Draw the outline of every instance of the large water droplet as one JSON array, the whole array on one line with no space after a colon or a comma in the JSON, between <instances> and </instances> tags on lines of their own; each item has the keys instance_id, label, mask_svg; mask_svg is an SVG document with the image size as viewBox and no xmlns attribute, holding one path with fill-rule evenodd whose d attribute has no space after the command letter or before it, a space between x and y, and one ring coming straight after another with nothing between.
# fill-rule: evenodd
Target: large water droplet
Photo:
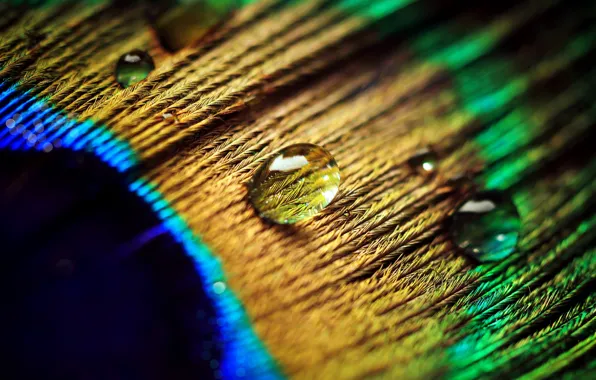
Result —
<instances>
[{"instance_id":1,"label":"large water droplet","mask_svg":"<svg viewBox=\"0 0 596 380\"><path fill-rule=\"evenodd\" d=\"M436 153L432 149L428 148L424 148L416 152L413 156L408 159L408 165L414 170L422 174L433 174L436 170L438 158Z\"/></svg>"},{"instance_id":2,"label":"large water droplet","mask_svg":"<svg viewBox=\"0 0 596 380\"><path fill-rule=\"evenodd\" d=\"M131 86L145 79L155 67L152 58L147 53L140 50L134 50L123 55L119 60L116 67L116 81L124 88Z\"/></svg>"},{"instance_id":3,"label":"large water droplet","mask_svg":"<svg viewBox=\"0 0 596 380\"><path fill-rule=\"evenodd\" d=\"M279 224L292 224L315 215L328 205L334 198L338 191L340 180L340 171L332 155L324 149L316 145L310 144L296 144L283 149L268 160L257 170L250 185L249 194L250 200L261 217Z\"/></svg>"},{"instance_id":4,"label":"large water droplet","mask_svg":"<svg viewBox=\"0 0 596 380\"><path fill-rule=\"evenodd\" d=\"M160 15L156 17L153 24L162 45L166 49L172 52L182 49L199 40L210 32L215 26L226 18L234 9L239 8L241 2L238 0L219 0L215 1L207 1L183 2Z\"/></svg>"},{"instance_id":5,"label":"large water droplet","mask_svg":"<svg viewBox=\"0 0 596 380\"><path fill-rule=\"evenodd\" d=\"M455 243L467 253L482 262L490 262L504 259L514 251L517 245L521 224L520 217L516 207L510 198L501 192L494 191L480 192L462 205L453 216L451 231Z\"/></svg>"}]
</instances>

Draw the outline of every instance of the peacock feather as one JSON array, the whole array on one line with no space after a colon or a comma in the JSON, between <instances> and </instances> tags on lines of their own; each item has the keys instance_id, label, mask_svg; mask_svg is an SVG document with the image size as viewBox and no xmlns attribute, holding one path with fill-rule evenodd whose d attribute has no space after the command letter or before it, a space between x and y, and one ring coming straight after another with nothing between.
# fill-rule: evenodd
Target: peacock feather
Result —
<instances>
[{"instance_id":1,"label":"peacock feather","mask_svg":"<svg viewBox=\"0 0 596 380\"><path fill-rule=\"evenodd\" d=\"M92 207L125 213L126 225L140 225L127 254L105 248L103 254L115 269L142 261L144 270L160 273L156 292L165 300L152 313L177 316L167 319L184 343L181 348L165 344L157 354L138 348L126 334L108 344L45 333L36 318L47 322L51 332L63 325L48 310L71 308L71 303L50 303L41 289L54 289L56 280L38 271L4 269L17 274L12 298L20 314L4 326L24 326L14 334L10 366L25 378L79 379L194 378L410 379L549 378L587 379L596 376L596 203L594 61L596 5L593 1L527 0L467 4L456 0L304 0L125 2L67 0L0 3L0 150L5 174L2 215L6 256L41 257L46 242L63 231L64 211L49 213L19 201L32 188L52 196L48 204L60 204L61 196L33 179L79 177L76 183L93 182L103 189L67 213L70 219L84 218ZM254 173L283 148L304 143L325 147L341 170L341 185L332 203L313 218L290 225L277 225L260 217L248 198ZM452 240L453 213L467 200L482 190L497 191L512 202L519 216L512 253L488 263L471 257ZM137 50L147 55L146 72L128 87L117 83L117 61ZM92 289L112 286L116 295L145 282L129 273L117 284L109 271ZM432 174L412 169L412 158L423 148L434 153ZM74 276L52 294L71 294L93 275ZM139 313L135 303L104 309L106 316ZM141 255L137 250L167 238L160 255ZM93 162L74 171L56 171L75 157ZM166 356L172 360L160 371L139 371L131 362L148 368ZM101 239L87 235L77 250L91 250ZM42 220L35 233L15 220ZM508 221L496 216L486 222L492 228L505 226ZM71 351L52 350L63 340L73 341ZM92 327L66 329L71 335L82 334ZM141 337L159 330L159 324L138 333ZM81 320L72 315L65 324L76 326ZM77 232L67 233L64 242L75 241ZM137 320L122 332L144 326ZM76 351L75 360L60 355Z\"/></svg>"}]
</instances>

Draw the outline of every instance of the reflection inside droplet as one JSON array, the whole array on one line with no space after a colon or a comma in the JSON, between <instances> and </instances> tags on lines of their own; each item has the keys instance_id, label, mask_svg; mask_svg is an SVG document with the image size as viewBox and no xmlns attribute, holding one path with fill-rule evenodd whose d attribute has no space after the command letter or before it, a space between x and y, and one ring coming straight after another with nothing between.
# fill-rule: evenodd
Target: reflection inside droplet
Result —
<instances>
[{"instance_id":1,"label":"reflection inside droplet","mask_svg":"<svg viewBox=\"0 0 596 380\"><path fill-rule=\"evenodd\" d=\"M490 191L476 194L473 198L464 203L456 212L453 217L451 230L454 243L481 262L488 262L502 260L511 254L516 248L521 226L520 216L515 205L509 197L501 192Z\"/></svg>"},{"instance_id":2,"label":"reflection inside droplet","mask_svg":"<svg viewBox=\"0 0 596 380\"><path fill-rule=\"evenodd\" d=\"M251 202L261 217L276 223L285 224L292 224L315 215L328 205L334 198L338 192L340 181L340 175L339 168L331 154L321 147L311 144L296 144L288 147L280 151L264 163L256 172L249 187L249 194Z\"/></svg>"},{"instance_id":3,"label":"reflection inside droplet","mask_svg":"<svg viewBox=\"0 0 596 380\"><path fill-rule=\"evenodd\" d=\"M139 50L135 50L122 55L116 66L116 81L124 88L131 86L145 79L155 67L152 59L146 52Z\"/></svg>"}]
</instances>

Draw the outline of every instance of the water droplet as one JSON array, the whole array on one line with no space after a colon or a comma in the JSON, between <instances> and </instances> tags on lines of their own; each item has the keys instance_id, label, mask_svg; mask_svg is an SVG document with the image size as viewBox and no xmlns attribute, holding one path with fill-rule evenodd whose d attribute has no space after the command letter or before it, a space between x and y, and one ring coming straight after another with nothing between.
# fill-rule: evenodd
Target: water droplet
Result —
<instances>
[{"instance_id":1,"label":"water droplet","mask_svg":"<svg viewBox=\"0 0 596 380\"><path fill-rule=\"evenodd\" d=\"M177 123L179 122L178 118L176 114L171 112L167 112L161 115L164 121L167 121L173 123Z\"/></svg>"},{"instance_id":2,"label":"water droplet","mask_svg":"<svg viewBox=\"0 0 596 380\"><path fill-rule=\"evenodd\" d=\"M468 254L483 262L499 261L510 255L516 249L521 225L520 217L515 205L510 198L503 193L495 191L477 193L473 198L465 202L456 212L453 217L451 229L454 242Z\"/></svg>"},{"instance_id":3,"label":"water droplet","mask_svg":"<svg viewBox=\"0 0 596 380\"><path fill-rule=\"evenodd\" d=\"M13 119L8 119L5 124L6 124L7 128L11 129L15 127L16 121Z\"/></svg>"},{"instance_id":4,"label":"water droplet","mask_svg":"<svg viewBox=\"0 0 596 380\"><path fill-rule=\"evenodd\" d=\"M283 149L268 160L257 170L249 186L249 198L261 217L279 224L292 224L315 215L327 206L334 198L338 191L340 180L340 171L332 155L324 149L316 145L310 144L296 144Z\"/></svg>"},{"instance_id":5,"label":"water droplet","mask_svg":"<svg viewBox=\"0 0 596 380\"><path fill-rule=\"evenodd\" d=\"M216 25L225 19L230 12L239 7L240 3L238 0L219 0L215 1L207 1L181 2L181 4L170 9L157 17L154 22L154 27L160 40L162 46L171 52L179 50L199 40L206 35Z\"/></svg>"},{"instance_id":6,"label":"water droplet","mask_svg":"<svg viewBox=\"0 0 596 380\"><path fill-rule=\"evenodd\" d=\"M123 55L119 60L116 67L116 78L118 83L124 88L131 86L145 79L155 67L152 58L147 53L140 50L135 50Z\"/></svg>"},{"instance_id":7,"label":"water droplet","mask_svg":"<svg viewBox=\"0 0 596 380\"><path fill-rule=\"evenodd\" d=\"M215 294L222 294L226 289L226 285L225 283L221 281L218 281L214 283L212 287Z\"/></svg>"},{"instance_id":8,"label":"water droplet","mask_svg":"<svg viewBox=\"0 0 596 380\"><path fill-rule=\"evenodd\" d=\"M408 165L414 170L422 174L431 174L435 172L438 158L436 154L432 149L428 148L424 148L416 152L413 156L408 159Z\"/></svg>"},{"instance_id":9,"label":"water droplet","mask_svg":"<svg viewBox=\"0 0 596 380\"><path fill-rule=\"evenodd\" d=\"M48 153L52 151L53 149L53 145L51 143L47 142L45 142L42 148L44 152Z\"/></svg>"}]
</instances>

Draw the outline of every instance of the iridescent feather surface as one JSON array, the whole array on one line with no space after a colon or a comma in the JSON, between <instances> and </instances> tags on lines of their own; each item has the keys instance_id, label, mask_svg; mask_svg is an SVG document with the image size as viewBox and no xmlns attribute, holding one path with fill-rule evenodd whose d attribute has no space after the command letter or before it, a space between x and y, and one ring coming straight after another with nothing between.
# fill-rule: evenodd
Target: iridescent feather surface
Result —
<instances>
[{"instance_id":1,"label":"iridescent feather surface","mask_svg":"<svg viewBox=\"0 0 596 380\"><path fill-rule=\"evenodd\" d=\"M596 159L594 155L596 2L589 0L532 0L492 2L413 0L308 0L206 1L77 1L3 2L0 6L0 216L7 312L1 325L9 352L2 367L21 378L78 379L296 378L300 379L405 378L409 379L546 378L588 379L596 377Z\"/></svg>"}]
</instances>

